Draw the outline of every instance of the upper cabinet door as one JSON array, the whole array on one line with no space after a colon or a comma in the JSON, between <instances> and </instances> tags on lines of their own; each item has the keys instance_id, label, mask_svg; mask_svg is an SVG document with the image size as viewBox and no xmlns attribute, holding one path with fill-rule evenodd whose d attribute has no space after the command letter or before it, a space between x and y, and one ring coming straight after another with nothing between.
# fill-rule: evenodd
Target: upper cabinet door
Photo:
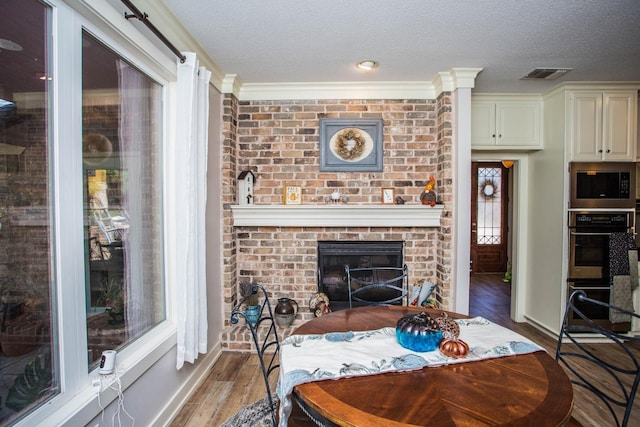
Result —
<instances>
[{"instance_id":1,"label":"upper cabinet door","mask_svg":"<svg viewBox=\"0 0 640 427\"><path fill-rule=\"evenodd\" d=\"M570 121L568 127L570 131L571 161L635 161L636 153L636 108L637 96L635 91L571 91L569 95Z\"/></svg>"},{"instance_id":2,"label":"upper cabinet door","mask_svg":"<svg viewBox=\"0 0 640 427\"><path fill-rule=\"evenodd\" d=\"M634 92L629 93L605 93L603 101L603 149L606 160L635 160L637 147L636 140L636 125L635 121L636 111L636 103Z\"/></svg>"},{"instance_id":3,"label":"upper cabinet door","mask_svg":"<svg viewBox=\"0 0 640 427\"><path fill-rule=\"evenodd\" d=\"M541 104L538 102L510 101L496 104L496 128L498 135L498 144L502 146L520 147L527 148L542 148L541 139Z\"/></svg>"},{"instance_id":4,"label":"upper cabinet door","mask_svg":"<svg viewBox=\"0 0 640 427\"><path fill-rule=\"evenodd\" d=\"M471 126L472 140L472 149L502 149L524 149L529 150L542 148L541 130L542 126L542 103L538 100L531 101L512 97L508 99L497 97L493 99L473 100L472 105L472 122Z\"/></svg>"},{"instance_id":5,"label":"upper cabinet door","mask_svg":"<svg viewBox=\"0 0 640 427\"><path fill-rule=\"evenodd\" d=\"M582 91L569 94L569 103L572 109L571 117L573 121L568 125L571 130L572 152L572 160L577 161L588 161L601 160L602 156L602 91Z\"/></svg>"},{"instance_id":6,"label":"upper cabinet door","mask_svg":"<svg viewBox=\"0 0 640 427\"><path fill-rule=\"evenodd\" d=\"M495 146L496 142L496 130L495 126L496 122L496 109L495 102L483 101L479 101L472 104L471 128L472 138L472 146L483 146L488 147Z\"/></svg>"}]
</instances>

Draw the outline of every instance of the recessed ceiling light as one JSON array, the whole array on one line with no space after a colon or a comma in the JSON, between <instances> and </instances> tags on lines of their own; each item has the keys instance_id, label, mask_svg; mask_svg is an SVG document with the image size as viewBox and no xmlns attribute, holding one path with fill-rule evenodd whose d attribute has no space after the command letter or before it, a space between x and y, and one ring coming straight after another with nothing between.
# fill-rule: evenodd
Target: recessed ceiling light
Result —
<instances>
[{"instance_id":1,"label":"recessed ceiling light","mask_svg":"<svg viewBox=\"0 0 640 427\"><path fill-rule=\"evenodd\" d=\"M8 50L13 51L22 51L23 47L17 43L14 42L10 40L0 38L0 49Z\"/></svg>"},{"instance_id":2,"label":"recessed ceiling light","mask_svg":"<svg viewBox=\"0 0 640 427\"><path fill-rule=\"evenodd\" d=\"M360 62L356 64L356 66L361 69L369 71L377 67L378 67L379 63L373 60L365 60Z\"/></svg>"}]
</instances>

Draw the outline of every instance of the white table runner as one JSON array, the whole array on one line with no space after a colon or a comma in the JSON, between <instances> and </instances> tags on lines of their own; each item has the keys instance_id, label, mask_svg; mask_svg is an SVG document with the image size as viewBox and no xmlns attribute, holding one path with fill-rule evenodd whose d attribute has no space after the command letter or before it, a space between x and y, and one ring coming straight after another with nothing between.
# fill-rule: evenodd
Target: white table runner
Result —
<instances>
[{"instance_id":1,"label":"white table runner","mask_svg":"<svg viewBox=\"0 0 640 427\"><path fill-rule=\"evenodd\" d=\"M376 374L388 372L420 369L426 366L431 367L534 352L544 350L543 348L515 332L480 317L470 319L460 319L455 321L460 325L460 339L469 344L470 351L467 357L458 359L446 357L437 350L426 352L415 352L402 347L397 341L394 327L387 327L370 331L335 333L329 333L318 335L293 335L283 341L280 350L280 373L277 390L280 401L279 422L280 427L286 427L291 408L290 394L295 386L306 382Z\"/></svg>"}]
</instances>

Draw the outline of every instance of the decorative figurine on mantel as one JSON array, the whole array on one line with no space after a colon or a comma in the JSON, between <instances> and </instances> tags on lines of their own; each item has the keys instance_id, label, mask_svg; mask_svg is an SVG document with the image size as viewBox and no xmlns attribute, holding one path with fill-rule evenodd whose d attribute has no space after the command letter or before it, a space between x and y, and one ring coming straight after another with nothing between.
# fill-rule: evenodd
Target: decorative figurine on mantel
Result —
<instances>
[{"instance_id":1,"label":"decorative figurine on mantel","mask_svg":"<svg viewBox=\"0 0 640 427\"><path fill-rule=\"evenodd\" d=\"M348 196L346 195L341 195L339 191L338 190L334 190L331 194L324 197L324 199L325 203L330 204L328 203L338 204L339 202L346 203L348 202Z\"/></svg>"},{"instance_id":2,"label":"decorative figurine on mantel","mask_svg":"<svg viewBox=\"0 0 640 427\"><path fill-rule=\"evenodd\" d=\"M436 182L434 177L430 176L429 180L426 185L423 192L421 193L420 198L422 204L425 205L435 206L437 201L437 196L434 190L435 184Z\"/></svg>"},{"instance_id":3,"label":"decorative figurine on mantel","mask_svg":"<svg viewBox=\"0 0 640 427\"><path fill-rule=\"evenodd\" d=\"M252 171L248 170L249 171L243 171L238 177L238 205L249 205L253 204L254 184L256 178Z\"/></svg>"}]
</instances>

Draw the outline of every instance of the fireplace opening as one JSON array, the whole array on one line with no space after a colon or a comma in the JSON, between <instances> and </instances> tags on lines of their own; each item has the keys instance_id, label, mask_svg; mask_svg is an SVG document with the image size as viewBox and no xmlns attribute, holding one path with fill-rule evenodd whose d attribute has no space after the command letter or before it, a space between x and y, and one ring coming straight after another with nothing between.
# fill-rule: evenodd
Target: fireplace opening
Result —
<instances>
[{"instance_id":1,"label":"fireplace opening","mask_svg":"<svg viewBox=\"0 0 640 427\"><path fill-rule=\"evenodd\" d=\"M350 268L389 267L402 268L403 262L404 241L318 241L318 292L323 292L328 296L332 310L344 309L349 307L348 281L344 266L348 264ZM380 299L387 299L387 294Z\"/></svg>"}]
</instances>

